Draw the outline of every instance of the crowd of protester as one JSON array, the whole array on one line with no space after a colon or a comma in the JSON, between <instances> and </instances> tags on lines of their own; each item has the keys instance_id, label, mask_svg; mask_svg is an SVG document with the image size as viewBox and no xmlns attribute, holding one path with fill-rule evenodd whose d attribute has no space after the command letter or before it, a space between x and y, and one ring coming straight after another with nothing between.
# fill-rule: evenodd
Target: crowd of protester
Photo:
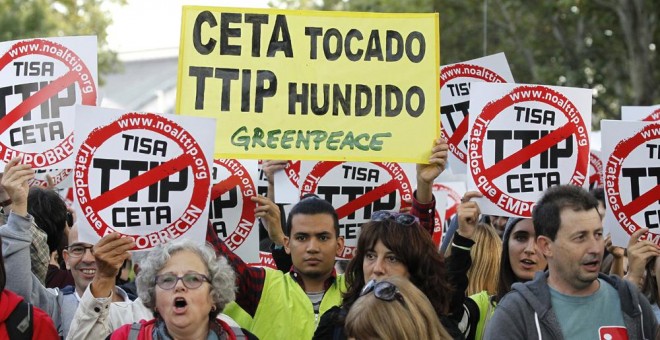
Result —
<instances>
[{"instance_id":1,"label":"crowd of protester","mask_svg":"<svg viewBox=\"0 0 660 340\"><path fill-rule=\"evenodd\" d=\"M436 205L431 186L447 165L448 144L440 138L434 142L428 164L417 164L417 184L410 211L375 211L361 228L353 258L339 271L335 259L344 249L337 212L330 203L312 194L301 198L286 215L275 199L273 174L284 169L283 161L264 162L263 169L269 181L268 195L251 198L258 204L255 213L267 234L261 248L271 250L277 269L249 265L226 246L209 224L204 245L186 239L170 241L146 253L129 253L135 244L132 238L109 232L95 244L81 242L73 216L58 194L48 188L29 188L28 181L35 176L33 169L14 158L6 164L0 188L10 196L2 210L0 274L0 339L441 339L657 339L660 314L659 247L643 238L645 228L633 234L626 249L613 247L603 234L602 217L604 207L602 188L591 192L570 185L551 186L537 203L531 219L483 215L474 199L482 195L477 192L465 193L440 248L432 240Z\"/></svg>"}]
</instances>

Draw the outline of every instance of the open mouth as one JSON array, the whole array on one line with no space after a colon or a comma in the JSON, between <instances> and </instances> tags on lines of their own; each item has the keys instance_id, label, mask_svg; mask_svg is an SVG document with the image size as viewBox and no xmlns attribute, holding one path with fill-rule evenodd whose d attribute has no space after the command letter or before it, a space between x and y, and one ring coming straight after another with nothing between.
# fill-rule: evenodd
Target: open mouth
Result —
<instances>
[{"instance_id":1,"label":"open mouth","mask_svg":"<svg viewBox=\"0 0 660 340\"><path fill-rule=\"evenodd\" d=\"M596 260L595 261L591 261L583 263L584 266L588 267L588 269L597 270L600 262Z\"/></svg>"},{"instance_id":2,"label":"open mouth","mask_svg":"<svg viewBox=\"0 0 660 340\"><path fill-rule=\"evenodd\" d=\"M520 261L523 267L523 268L527 269L531 269L535 267L537 263L529 259L524 259Z\"/></svg>"},{"instance_id":3,"label":"open mouth","mask_svg":"<svg viewBox=\"0 0 660 340\"><path fill-rule=\"evenodd\" d=\"M184 298L180 297L174 299L174 306L176 311L180 311L186 308L187 306L187 302Z\"/></svg>"}]
</instances>

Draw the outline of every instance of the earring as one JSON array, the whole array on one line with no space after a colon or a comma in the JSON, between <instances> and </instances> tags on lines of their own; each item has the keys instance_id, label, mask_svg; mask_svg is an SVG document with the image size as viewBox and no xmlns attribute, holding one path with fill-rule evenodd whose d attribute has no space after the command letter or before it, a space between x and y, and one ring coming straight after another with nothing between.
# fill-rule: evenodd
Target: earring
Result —
<instances>
[{"instance_id":1,"label":"earring","mask_svg":"<svg viewBox=\"0 0 660 340\"><path fill-rule=\"evenodd\" d=\"M211 312L215 312L216 310L216 306L212 306L211 311Z\"/></svg>"}]
</instances>

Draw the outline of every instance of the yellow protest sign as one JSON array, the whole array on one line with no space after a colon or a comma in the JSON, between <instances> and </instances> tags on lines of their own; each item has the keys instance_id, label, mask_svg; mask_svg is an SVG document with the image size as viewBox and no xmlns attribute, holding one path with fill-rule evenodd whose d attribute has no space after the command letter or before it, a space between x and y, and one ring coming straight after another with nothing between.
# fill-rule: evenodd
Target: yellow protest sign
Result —
<instances>
[{"instance_id":1,"label":"yellow protest sign","mask_svg":"<svg viewBox=\"0 0 660 340\"><path fill-rule=\"evenodd\" d=\"M310 160L427 162L433 139L439 136L439 14L390 14L250 9L184 6L183 11L176 106L178 114L216 118L215 158L301 159Z\"/></svg>"}]
</instances>

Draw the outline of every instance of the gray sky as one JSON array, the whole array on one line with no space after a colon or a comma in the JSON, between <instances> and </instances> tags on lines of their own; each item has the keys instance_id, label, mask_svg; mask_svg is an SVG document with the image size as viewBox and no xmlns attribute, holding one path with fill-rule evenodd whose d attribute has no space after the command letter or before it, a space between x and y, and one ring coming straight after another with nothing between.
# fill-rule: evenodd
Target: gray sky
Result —
<instances>
[{"instance_id":1,"label":"gray sky","mask_svg":"<svg viewBox=\"0 0 660 340\"><path fill-rule=\"evenodd\" d=\"M112 13L113 23L108 29L108 45L114 50L121 53L132 52L128 54L135 54L140 51L151 50L170 50L176 53L179 44L181 13L181 6L186 5L196 5L230 7L257 7L266 8L269 0L128 0L125 6L110 4L104 6Z\"/></svg>"}]
</instances>

